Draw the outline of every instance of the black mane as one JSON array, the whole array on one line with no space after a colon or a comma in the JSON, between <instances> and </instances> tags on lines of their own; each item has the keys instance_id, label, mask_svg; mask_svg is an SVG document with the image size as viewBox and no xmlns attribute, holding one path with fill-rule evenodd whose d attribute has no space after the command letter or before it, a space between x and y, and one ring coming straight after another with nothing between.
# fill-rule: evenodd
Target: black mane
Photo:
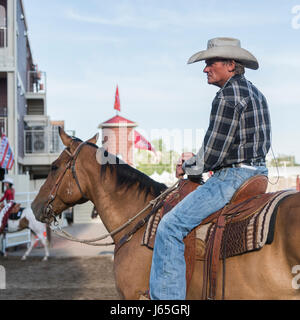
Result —
<instances>
[{"instance_id":1,"label":"black mane","mask_svg":"<svg viewBox=\"0 0 300 320\"><path fill-rule=\"evenodd\" d=\"M86 144L93 147L98 149L96 157L101 166L101 178L104 178L107 171L114 172L116 173L116 189L119 190L122 188L130 189L133 185L137 184L140 192L145 192L145 198L149 193L155 197L156 197L163 191L168 187L164 184L155 181L145 174L138 170L130 166L116 156L109 153L103 148L100 148L95 144L86 141ZM82 142L80 139L73 137L73 140L77 141Z\"/></svg>"},{"instance_id":2,"label":"black mane","mask_svg":"<svg viewBox=\"0 0 300 320\"><path fill-rule=\"evenodd\" d=\"M117 163L113 164L107 163L101 165L101 177L104 177L107 171L114 172L116 173L116 189L118 190L122 188L126 188L126 190L130 189L133 185L137 184L140 192L145 192L145 198L149 193L156 197L163 191L168 187L164 184L155 181L145 174L138 170L132 167L125 163L119 163L117 159Z\"/></svg>"}]
</instances>

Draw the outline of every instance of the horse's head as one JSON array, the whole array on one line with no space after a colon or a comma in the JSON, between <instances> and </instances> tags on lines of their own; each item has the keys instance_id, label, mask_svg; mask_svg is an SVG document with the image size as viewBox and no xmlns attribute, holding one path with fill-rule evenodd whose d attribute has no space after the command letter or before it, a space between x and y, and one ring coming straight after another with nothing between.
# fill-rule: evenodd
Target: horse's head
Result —
<instances>
[{"instance_id":1,"label":"horse's head","mask_svg":"<svg viewBox=\"0 0 300 320\"><path fill-rule=\"evenodd\" d=\"M59 127L59 134L62 141L66 148L52 164L51 169L45 182L38 193L31 206L37 220L47 223L51 223L61 212L74 205L79 203L83 203L89 200L87 196L87 183L84 160L91 158L91 148L83 148L87 144L96 144L98 137L98 133L92 138L84 142L79 139L67 135L63 129Z\"/></svg>"}]
</instances>

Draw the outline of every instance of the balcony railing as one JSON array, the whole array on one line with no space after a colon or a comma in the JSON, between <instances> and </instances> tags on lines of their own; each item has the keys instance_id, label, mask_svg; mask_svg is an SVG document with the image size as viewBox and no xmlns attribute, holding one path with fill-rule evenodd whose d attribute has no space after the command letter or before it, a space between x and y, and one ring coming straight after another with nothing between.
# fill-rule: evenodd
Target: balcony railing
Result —
<instances>
[{"instance_id":1,"label":"balcony railing","mask_svg":"<svg viewBox=\"0 0 300 320\"><path fill-rule=\"evenodd\" d=\"M61 153L64 148L59 135L57 129L46 129L44 130L25 130L25 136L24 134L25 144L25 154L57 154Z\"/></svg>"},{"instance_id":2,"label":"balcony railing","mask_svg":"<svg viewBox=\"0 0 300 320\"><path fill-rule=\"evenodd\" d=\"M27 92L30 93L46 93L46 72L38 71L29 71L27 77L28 77L27 82Z\"/></svg>"},{"instance_id":3,"label":"balcony railing","mask_svg":"<svg viewBox=\"0 0 300 320\"><path fill-rule=\"evenodd\" d=\"M7 47L7 27L0 27L0 48L4 48Z\"/></svg>"}]
</instances>

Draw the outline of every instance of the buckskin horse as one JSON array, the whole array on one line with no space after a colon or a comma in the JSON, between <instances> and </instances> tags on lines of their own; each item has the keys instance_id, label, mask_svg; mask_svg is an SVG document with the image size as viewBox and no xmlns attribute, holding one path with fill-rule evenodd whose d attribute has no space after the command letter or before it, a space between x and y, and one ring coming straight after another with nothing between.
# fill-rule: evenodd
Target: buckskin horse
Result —
<instances>
[{"instance_id":1,"label":"buckskin horse","mask_svg":"<svg viewBox=\"0 0 300 320\"><path fill-rule=\"evenodd\" d=\"M100 148L96 144L98 135L84 142L77 138L68 136L60 127L59 132L62 142L66 147L57 160L52 163L51 170L46 180L32 204L32 208L37 219L43 222L50 223L64 210L73 205L85 202L89 200L93 202L98 213L108 232L115 230L131 219L152 200L165 190L166 186L153 180L144 174L126 164L105 164L97 159ZM295 193L282 201L278 207L273 241L259 250L252 251L245 254L233 256L226 259L226 299L300 299L300 291L297 282L299 278L297 272L300 261L300 193ZM145 225L131 235L115 254L114 259L114 270L116 285L121 297L127 299L138 299L142 293L149 288L149 277L153 252L141 244L146 229ZM186 299L201 299L203 282L204 262L196 260L187 293ZM118 244L121 238L133 228L130 222L126 227L112 236L114 243ZM222 294L222 279L218 276L216 298L221 300ZM149 209L139 218L145 218L149 213ZM220 261L220 268L224 267L222 259Z\"/></svg>"}]
</instances>

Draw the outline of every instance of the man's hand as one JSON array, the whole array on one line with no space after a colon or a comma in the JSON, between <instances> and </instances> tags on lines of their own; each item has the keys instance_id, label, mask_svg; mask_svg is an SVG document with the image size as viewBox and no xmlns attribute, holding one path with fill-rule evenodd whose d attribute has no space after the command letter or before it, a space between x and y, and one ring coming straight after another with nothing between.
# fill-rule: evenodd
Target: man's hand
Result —
<instances>
[{"instance_id":1,"label":"man's hand","mask_svg":"<svg viewBox=\"0 0 300 320\"><path fill-rule=\"evenodd\" d=\"M182 153L181 157L178 160L176 167L176 178L183 178L183 177L185 173L182 168L182 164L187 160L194 156L195 155L191 152L184 152L186 153Z\"/></svg>"}]
</instances>

